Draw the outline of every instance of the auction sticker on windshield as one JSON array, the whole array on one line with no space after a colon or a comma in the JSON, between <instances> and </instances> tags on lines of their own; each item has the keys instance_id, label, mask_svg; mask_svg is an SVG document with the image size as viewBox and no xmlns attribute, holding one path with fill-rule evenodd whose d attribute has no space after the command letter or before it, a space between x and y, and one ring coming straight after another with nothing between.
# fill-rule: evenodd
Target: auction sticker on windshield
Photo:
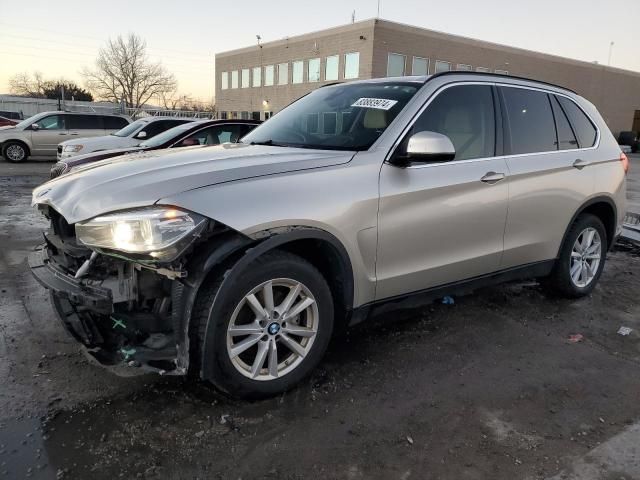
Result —
<instances>
[{"instance_id":1,"label":"auction sticker on windshield","mask_svg":"<svg viewBox=\"0 0 640 480\"><path fill-rule=\"evenodd\" d=\"M353 107L372 108L376 109L387 110L391 109L397 102L397 100L386 99L376 98L361 98L351 105Z\"/></svg>"}]
</instances>

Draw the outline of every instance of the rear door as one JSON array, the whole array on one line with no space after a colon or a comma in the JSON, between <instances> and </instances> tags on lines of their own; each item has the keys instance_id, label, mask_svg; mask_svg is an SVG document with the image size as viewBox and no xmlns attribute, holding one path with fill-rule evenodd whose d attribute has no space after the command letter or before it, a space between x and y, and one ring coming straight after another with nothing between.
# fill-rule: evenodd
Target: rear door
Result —
<instances>
[{"instance_id":1,"label":"rear door","mask_svg":"<svg viewBox=\"0 0 640 480\"><path fill-rule=\"evenodd\" d=\"M589 151L581 149L574 127L567 118L567 111L561 104L566 101L579 108L567 97L542 90L525 87L501 86L500 90L505 120L505 149L509 155L506 159L510 174L509 191L509 210L505 234L505 249L501 267L506 268L554 259L558 253L563 236L574 214L594 190L593 170L589 168ZM590 147L595 143L595 134L582 142Z\"/></svg>"},{"instance_id":2,"label":"rear door","mask_svg":"<svg viewBox=\"0 0 640 480\"><path fill-rule=\"evenodd\" d=\"M69 132L69 138L75 139L76 138L83 138L100 136L104 136L104 124L102 116L98 115L70 114L66 114Z\"/></svg>"},{"instance_id":3,"label":"rear door","mask_svg":"<svg viewBox=\"0 0 640 480\"><path fill-rule=\"evenodd\" d=\"M421 131L434 131L448 136L456 150L456 158L450 162L416 163L404 168L388 163L383 163L380 175L380 191L376 299L383 299L479 276L498 271L503 250L503 238L507 212L508 190L508 178L505 160L499 156L501 145L501 131L494 88L489 84L451 86L436 94L404 136L396 150L401 154L410 136Z\"/></svg>"},{"instance_id":4,"label":"rear door","mask_svg":"<svg viewBox=\"0 0 640 480\"><path fill-rule=\"evenodd\" d=\"M32 155L55 156L58 144L70 138L68 134L67 126L65 125L66 119L64 114L52 114L44 117L37 121L38 128L32 130L31 134L32 144Z\"/></svg>"}]
</instances>

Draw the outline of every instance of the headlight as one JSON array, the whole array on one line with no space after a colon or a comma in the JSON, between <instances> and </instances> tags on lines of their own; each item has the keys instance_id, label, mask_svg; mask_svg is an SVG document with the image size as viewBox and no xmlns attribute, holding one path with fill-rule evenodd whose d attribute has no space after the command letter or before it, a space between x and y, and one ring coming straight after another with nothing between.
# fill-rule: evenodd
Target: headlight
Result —
<instances>
[{"instance_id":1,"label":"headlight","mask_svg":"<svg viewBox=\"0 0 640 480\"><path fill-rule=\"evenodd\" d=\"M83 145L67 145L65 146L64 147L64 151L67 152L78 152L83 149Z\"/></svg>"},{"instance_id":2,"label":"headlight","mask_svg":"<svg viewBox=\"0 0 640 480\"><path fill-rule=\"evenodd\" d=\"M75 227L77 239L82 243L92 248L108 250L133 254L134 259L157 261L170 261L177 257L198 235L206 223L206 219L199 215L170 207L156 207L152 208L125 211L97 217L85 222L77 223Z\"/></svg>"}]
</instances>

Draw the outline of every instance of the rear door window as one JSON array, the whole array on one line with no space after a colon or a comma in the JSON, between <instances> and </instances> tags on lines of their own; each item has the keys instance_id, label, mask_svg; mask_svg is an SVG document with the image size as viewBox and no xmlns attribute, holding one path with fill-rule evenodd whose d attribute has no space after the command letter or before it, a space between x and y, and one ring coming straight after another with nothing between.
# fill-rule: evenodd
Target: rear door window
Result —
<instances>
[{"instance_id":1,"label":"rear door window","mask_svg":"<svg viewBox=\"0 0 640 480\"><path fill-rule=\"evenodd\" d=\"M103 116L104 124L104 128L108 130L118 130L128 125L127 119L121 117L111 116Z\"/></svg>"},{"instance_id":2,"label":"rear door window","mask_svg":"<svg viewBox=\"0 0 640 480\"><path fill-rule=\"evenodd\" d=\"M565 97L558 96L558 99L564 111L572 124L580 148L586 148L591 147L596 143L597 131L595 127L583 111L571 100Z\"/></svg>"},{"instance_id":3,"label":"rear door window","mask_svg":"<svg viewBox=\"0 0 640 480\"><path fill-rule=\"evenodd\" d=\"M556 127L557 133L559 150L566 150L578 148L578 143L576 139L574 131L558 101L557 97L554 95L550 95Z\"/></svg>"},{"instance_id":4,"label":"rear door window","mask_svg":"<svg viewBox=\"0 0 640 480\"><path fill-rule=\"evenodd\" d=\"M510 154L522 154L552 151L557 150L557 143L556 130L551 105L547 93L523 88L500 87L503 96L505 107L505 113L509 128Z\"/></svg>"},{"instance_id":5,"label":"rear door window","mask_svg":"<svg viewBox=\"0 0 640 480\"><path fill-rule=\"evenodd\" d=\"M180 142L177 146L210 145L217 145L222 143L231 142L236 143L242 137L243 125L233 124L227 125L219 125L206 128L194 133Z\"/></svg>"},{"instance_id":6,"label":"rear door window","mask_svg":"<svg viewBox=\"0 0 640 480\"><path fill-rule=\"evenodd\" d=\"M187 120L161 120L157 121L151 122L141 130L146 132L146 136L145 139L149 139L160 133L165 131L176 126L187 122Z\"/></svg>"},{"instance_id":7,"label":"rear door window","mask_svg":"<svg viewBox=\"0 0 640 480\"><path fill-rule=\"evenodd\" d=\"M67 121L68 123L67 128L73 130L91 130L104 129L103 122L101 117L97 115L67 115Z\"/></svg>"}]
</instances>

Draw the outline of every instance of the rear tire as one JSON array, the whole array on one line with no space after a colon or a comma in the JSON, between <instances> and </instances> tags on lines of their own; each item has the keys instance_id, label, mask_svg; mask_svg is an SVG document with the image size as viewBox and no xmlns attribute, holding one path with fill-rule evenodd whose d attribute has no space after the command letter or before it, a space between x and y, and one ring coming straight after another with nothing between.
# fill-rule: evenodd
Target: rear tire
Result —
<instances>
[{"instance_id":1,"label":"rear tire","mask_svg":"<svg viewBox=\"0 0 640 480\"><path fill-rule=\"evenodd\" d=\"M558 258L550 275L541 281L542 284L548 292L554 295L570 298L577 298L585 296L591 293L598 281L604 267L608 242L604 225L599 218L591 214L581 214L575 221L567 234Z\"/></svg>"},{"instance_id":2,"label":"rear tire","mask_svg":"<svg viewBox=\"0 0 640 480\"><path fill-rule=\"evenodd\" d=\"M333 331L333 302L330 290L322 274L310 263L298 256L287 252L271 251L255 260L241 271L226 271L202 286L194 307L192 344L196 350L192 355L192 366L206 372L206 376L216 387L237 398L257 399L277 395L292 388L312 371L324 355Z\"/></svg>"},{"instance_id":3,"label":"rear tire","mask_svg":"<svg viewBox=\"0 0 640 480\"><path fill-rule=\"evenodd\" d=\"M25 161L28 159L29 153L28 148L22 142L14 141L8 141L4 146L2 152L3 156L8 162L17 163Z\"/></svg>"}]
</instances>

